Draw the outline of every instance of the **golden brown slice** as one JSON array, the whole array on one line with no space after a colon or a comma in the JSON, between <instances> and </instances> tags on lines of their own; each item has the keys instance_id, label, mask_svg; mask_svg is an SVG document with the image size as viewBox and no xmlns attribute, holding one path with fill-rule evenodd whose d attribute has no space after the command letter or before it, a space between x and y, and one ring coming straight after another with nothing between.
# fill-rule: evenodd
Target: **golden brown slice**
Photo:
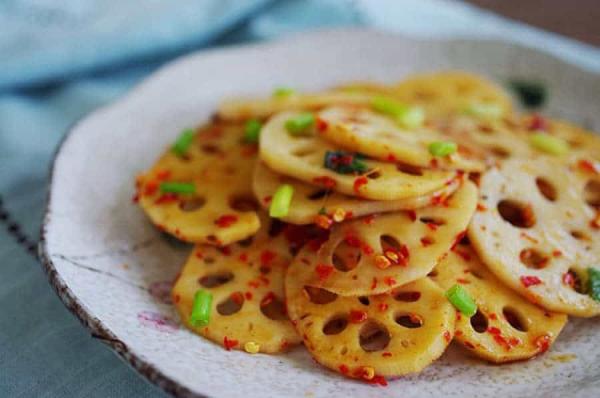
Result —
<instances>
[{"instance_id":1,"label":"golden brown slice","mask_svg":"<svg viewBox=\"0 0 600 398\"><path fill-rule=\"evenodd\" d=\"M254 238L221 248L199 245L195 247L176 282L172 292L174 304L184 324L193 331L229 349L246 349L246 343L258 345L259 352L272 353L284 351L301 341L287 317L284 301L284 277L288 264L292 259L289 249L289 244L281 232L275 237L269 235L269 220L263 216L263 226ZM189 321L195 294L201 288L213 294L212 310L209 324L204 327L193 327Z\"/></svg>"},{"instance_id":2,"label":"golden brown slice","mask_svg":"<svg viewBox=\"0 0 600 398\"><path fill-rule=\"evenodd\" d=\"M460 152L444 157L435 157L430 153L428 148L430 143L438 141L447 141L452 138L426 127L410 128L403 128L396 122L390 118L376 113L368 109L352 107L342 107L338 106L324 109L318 115L319 119L324 122L326 127L320 131L322 137L345 149L365 154L371 157L386 161L399 162L422 167L429 167L434 166L449 169L460 169L468 171L481 171L484 166L482 162L474 159L470 159Z\"/></svg>"},{"instance_id":3,"label":"golden brown slice","mask_svg":"<svg viewBox=\"0 0 600 398\"><path fill-rule=\"evenodd\" d=\"M320 248L318 254L319 264L311 278L310 283L344 296L357 296L383 293L391 289L425 277L447 253L463 235L476 208L477 190L473 183L466 181L451 197L441 199L434 205L412 211L395 213L351 221L333 227L329 238Z\"/></svg>"},{"instance_id":4,"label":"golden brown slice","mask_svg":"<svg viewBox=\"0 0 600 398\"><path fill-rule=\"evenodd\" d=\"M161 229L185 241L218 245L225 245L249 237L257 231L260 225L256 211L258 207L252 192L252 170L256 161L257 147L243 142L244 125L215 123L199 128L189 149L183 156L179 156L170 149L146 172L137 179L139 204L153 222ZM196 193L190 194L161 193L161 184L165 182L192 183Z\"/></svg>"},{"instance_id":5,"label":"golden brown slice","mask_svg":"<svg viewBox=\"0 0 600 398\"><path fill-rule=\"evenodd\" d=\"M489 271L485 268L471 247L460 244L435 268L432 278L442 289L447 290L459 283L477 303L478 311L471 319L459 313L456 324L455 339L474 354L494 363L500 363L527 359L546 351L558 336L567 321L567 315L547 311L529 302L507 287Z\"/></svg>"},{"instance_id":6,"label":"golden brown slice","mask_svg":"<svg viewBox=\"0 0 600 398\"><path fill-rule=\"evenodd\" d=\"M314 131L301 135L292 135L286 129L285 125L287 121L297 116L295 112L285 112L274 116L262 129L260 139L260 157L271 169L282 174L319 186L334 190L343 194L378 200L394 200L424 195L441 188L457 175L452 172L423 169L413 170L407 170L401 166L391 163L372 160L363 160L369 169L366 175L340 174L329 169L324 166L325 155L327 151L333 151L337 149L318 136Z\"/></svg>"},{"instance_id":7,"label":"golden brown slice","mask_svg":"<svg viewBox=\"0 0 600 398\"><path fill-rule=\"evenodd\" d=\"M311 276L318 265L318 258L309 250L301 250L288 270L285 282L286 297L289 314L310 353L317 362L346 376L382 383L382 377L403 375L420 371L439 357L444 351L451 340L456 316L455 311L444 296L443 291L427 278L421 279L393 290L388 294L357 297L342 297L323 289L310 285Z\"/></svg>"},{"instance_id":8,"label":"golden brown slice","mask_svg":"<svg viewBox=\"0 0 600 398\"><path fill-rule=\"evenodd\" d=\"M594 301L586 292L588 268L600 269L600 231L597 227L598 216L593 206L598 204L600 181L596 173L583 171L577 166L569 168L562 162L546 158L534 160L511 160L481 176L481 204L469 227L469 236L482 261L505 283L533 302L549 310L580 316L591 316L600 314L600 302Z\"/></svg>"},{"instance_id":9,"label":"golden brown slice","mask_svg":"<svg viewBox=\"0 0 600 398\"><path fill-rule=\"evenodd\" d=\"M255 167L253 182L253 187L256 198L264 208L268 209L273 195L281 184L290 184L294 189L294 195L287 215L280 220L295 224L306 224L315 223L315 217L324 212L330 219L339 222L349 219L377 213L382 213L403 210L412 210L426 206L438 197L445 197L453 193L459 185L458 179L438 190L426 195L391 201L375 201L360 199L330 191L324 188L317 187L292 178L280 175L272 171L260 161Z\"/></svg>"},{"instance_id":10,"label":"golden brown slice","mask_svg":"<svg viewBox=\"0 0 600 398\"><path fill-rule=\"evenodd\" d=\"M434 117L443 116L454 113L459 113L467 110L474 105L482 105L497 107L499 116L511 113L512 107L510 98L503 89L491 81L480 76L464 72L452 71L430 73L410 76L393 87L395 96L398 100L415 105L423 106L429 116Z\"/></svg>"},{"instance_id":11,"label":"golden brown slice","mask_svg":"<svg viewBox=\"0 0 600 398\"><path fill-rule=\"evenodd\" d=\"M373 96L368 94L335 92L332 92L310 94L303 94L299 93L281 97L274 97L263 99L233 99L227 100L221 103L217 112L217 116L221 119L238 121L250 118L258 118L262 119L283 111L288 111L307 110L312 111L320 109L327 106L347 104L348 105L362 105L367 106L371 103Z\"/></svg>"}]
</instances>

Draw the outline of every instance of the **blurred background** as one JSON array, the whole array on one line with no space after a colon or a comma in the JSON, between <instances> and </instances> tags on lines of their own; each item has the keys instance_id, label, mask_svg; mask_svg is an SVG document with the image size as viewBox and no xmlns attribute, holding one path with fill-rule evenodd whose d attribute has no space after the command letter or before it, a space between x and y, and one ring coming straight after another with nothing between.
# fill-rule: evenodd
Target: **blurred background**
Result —
<instances>
[{"instance_id":1,"label":"blurred background","mask_svg":"<svg viewBox=\"0 0 600 398\"><path fill-rule=\"evenodd\" d=\"M88 112L117 98L157 68L176 57L197 50L273 39L305 30L353 26L387 30L417 37L443 37L492 38L511 41L550 52L582 67L600 72L600 2L596 0L476 0L464 1L442 0L178 0L0 0L0 362L0 397L134 397L164 397L164 393L141 378L84 329L64 307L49 286L38 262L36 251L52 154L69 127Z\"/></svg>"}]
</instances>

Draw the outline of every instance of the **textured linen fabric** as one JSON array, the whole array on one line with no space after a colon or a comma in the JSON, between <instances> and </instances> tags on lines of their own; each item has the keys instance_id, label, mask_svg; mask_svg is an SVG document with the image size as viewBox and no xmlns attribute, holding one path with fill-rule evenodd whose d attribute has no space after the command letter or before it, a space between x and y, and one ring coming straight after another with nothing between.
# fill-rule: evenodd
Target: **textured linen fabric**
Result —
<instances>
[{"instance_id":1,"label":"textured linen fabric","mask_svg":"<svg viewBox=\"0 0 600 398\"><path fill-rule=\"evenodd\" d=\"M419 36L497 37L544 49L587 68L600 71L600 50L496 17L464 4L443 0L183 0L175 2L168 0L2 0L0 4L0 397L163 397L164 393L141 378L106 347L92 337L64 307L50 287L34 255L43 211L50 162L56 147L70 125L90 111L113 100L165 62L180 54L207 47L267 39L307 29L348 25L366 25Z\"/></svg>"}]
</instances>

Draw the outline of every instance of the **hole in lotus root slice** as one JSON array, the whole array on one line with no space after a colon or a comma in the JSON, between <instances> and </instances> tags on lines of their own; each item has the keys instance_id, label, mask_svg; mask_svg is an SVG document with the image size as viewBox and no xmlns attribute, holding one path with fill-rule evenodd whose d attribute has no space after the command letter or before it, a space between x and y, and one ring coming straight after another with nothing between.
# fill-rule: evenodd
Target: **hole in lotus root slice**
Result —
<instances>
[{"instance_id":1,"label":"hole in lotus root slice","mask_svg":"<svg viewBox=\"0 0 600 398\"><path fill-rule=\"evenodd\" d=\"M280 219L294 224L309 224L314 223L316 217L324 211L331 217L339 209L345 213L346 217L356 218L367 215L405 210L410 210L426 206L436 198L446 197L455 191L459 185L459 181L455 180L441 189L427 193L426 195L396 200L384 201L364 200L341 194L325 188L317 188L312 185L290 178L283 178L262 163L258 163L255 168L253 186L255 195L259 200L262 207L267 210L270 205L270 199L282 183L290 184L294 189L294 194L287 215Z\"/></svg>"},{"instance_id":2,"label":"hole in lotus root slice","mask_svg":"<svg viewBox=\"0 0 600 398\"><path fill-rule=\"evenodd\" d=\"M228 197L252 197L252 171L256 162L257 148L240 142L244 134L244 126L240 124L227 124L215 122L198 128L193 144L189 147L185 156L179 156L169 147L153 166L136 180L137 198L142 209L154 224L164 231L183 241L223 246L248 237L256 233L260 225L256 211L239 211L231 208ZM161 183L174 182L193 184L195 190L192 194L161 192Z\"/></svg>"},{"instance_id":3,"label":"hole in lotus root slice","mask_svg":"<svg viewBox=\"0 0 600 398\"><path fill-rule=\"evenodd\" d=\"M370 301L368 297L366 296L360 296L359 295L358 300L362 305L368 306L370 303Z\"/></svg>"},{"instance_id":4,"label":"hole in lotus root slice","mask_svg":"<svg viewBox=\"0 0 600 398\"><path fill-rule=\"evenodd\" d=\"M284 277L288 263L293 259L288 250L289 242L283 233L274 238L268 235L269 224L267 215L261 212L262 227L249 243L244 245L233 244L221 249L206 245L197 245L184 266L172 290L173 303L184 324L194 332L222 346L225 337L230 340L236 340L239 344L232 348L243 350L244 344L251 341L259 344L261 352L275 353L287 350L301 341L289 319L285 316L285 308L282 301L284 294ZM199 288L209 291L213 296L209 325L193 327L189 322L195 295ZM205 263L205 259L210 259L210 264Z\"/></svg>"},{"instance_id":5,"label":"hole in lotus root slice","mask_svg":"<svg viewBox=\"0 0 600 398\"><path fill-rule=\"evenodd\" d=\"M555 187L548 179L541 177L537 177L535 181L538 189L541 194L548 200L552 202L556 201L558 195L557 191Z\"/></svg>"},{"instance_id":6,"label":"hole in lotus root slice","mask_svg":"<svg viewBox=\"0 0 600 398\"><path fill-rule=\"evenodd\" d=\"M488 147L488 151L494 156L502 159L506 159L510 157L511 156L511 152L507 149L498 145Z\"/></svg>"},{"instance_id":7,"label":"hole in lotus root slice","mask_svg":"<svg viewBox=\"0 0 600 398\"><path fill-rule=\"evenodd\" d=\"M402 326L407 328L414 329L419 328L423 326L423 319L419 315L411 313L406 314L400 314L396 315L395 319L396 323Z\"/></svg>"},{"instance_id":8,"label":"hole in lotus root slice","mask_svg":"<svg viewBox=\"0 0 600 398\"><path fill-rule=\"evenodd\" d=\"M219 314L227 316L234 314L240 311L244 303L244 295L240 292L235 292L223 301L218 304L216 308Z\"/></svg>"},{"instance_id":9,"label":"hole in lotus root slice","mask_svg":"<svg viewBox=\"0 0 600 398\"><path fill-rule=\"evenodd\" d=\"M501 200L497 206L498 211L503 219L512 225L519 228L530 228L534 226L536 221L535 215L531 206L515 200Z\"/></svg>"},{"instance_id":10,"label":"hole in lotus root slice","mask_svg":"<svg viewBox=\"0 0 600 398\"><path fill-rule=\"evenodd\" d=\"M390 333L385 326L373 321L367 321L361 328L359 334L359 343L362 349L367 352L371 352L380 351L384 349L388 346L391 339Z\"/></svg>"},{"instance_id":11,"label":"hole in lotus root slice","mask_svg":"<svg viewBox=\"0 0 600 398\"><path fill-rule=\"evenodd\" d=\"M481 205L488 210L476 212L469 226L469 236L473 246L490 270L508 286L529 300L549 310L576 316L592 316L600 314L600 304L587 295L576 293L564 279L564 275L576 264L580 269L599 268L597 260L600 256L600 230L594 228L592 223L597 212L584 201L584 188L590 176L566 162L544 157L532 159L511 159L488 171L482 176L480 185ZM551 182L559 194L554 201L549 201L540 193L535 184L539 177ZM517 205L505 206L510 210L494 209L495 205L509 198L518 198ZM502 218L507 218L513 221L517 228ZM534 217L536 222L526 221ZM549 259L546 265L544 257Z\"/></svg>"},{"instance_id":12,"label":"hole in lotus root slice","mask_svg":"<svg viewBox=\"0 0 600 398\"><path fill-rule=\"evenodd\" d=\"M320 364L351 377L360 377L359 372L363 367L372 367L378 376L398 376L419 371L439 357L450 342L456 318L455 310L445 297L444 292L430 280L425 278L391 290L388 294L363 296L369 299L369 306L362 303L359 296L337 296L336 300L325 304L314 303L306 293L305 288L319 264L318 255L308 247L304 247L287 270L285 291L288 312L299 334L303 336L306 347ZM420 328L405 327L396 323L396 317L409 314L418 315L423 322ZM421 296L416 300L396 300L396 297L412 297L416 292ZM348 372L344 371L345 367L339 365L347 365Z\"/></svg>"},{"instance_id":13,"label":"hole in lotus root slice","mask_svg":"<svg viewBox=\"0 0 600 398\"><path fill-rule=\"evenodd\" d=\"M584 197L587 204L593 207L600 207L600 181L596 180L590 180L585 184L584 191Z\"/></svg>"},{"instance_id":14,"label":"hole in lotus root slice","mask_svg":"<svg viewBox=\"0 0 600 398\"><path fill-rule=\"evenodd\" d=\"M230 204L231 208L240 212L253 212L257 211L260 207L256 200L253 196L247 196L241 195L243 196L235 196L230 200Z\"/></svg>"},{"instance_id":15,"label":"hole in lotus root slice","mask_svg":"<svg viewBox=\"0 0 600 398\"><path fill-rule=\"evenodd\" d=\"M527 359L540 354L551 346L568 320L566 315L548 311L530 302L503 283L488 270L471 247L463 247L460 255L453 250L436 268L438 275L434 280L444 291L456 284L459 277L463 282L461 285L476 302L478 309L477 313L470 318L458 312L454 339L475 355L492 362L501 363ZM479 274L482 278L478 278L474 275Z\"/></svg>"},{"instance_id":16,"label":"hole in lotus root slice","mask_svg":"<svg viewBox=\"0 0 600 398\"><path fill-rule=\"evenodd\" d=\"M346 241L342 241L337 247L334 252L332 256L332 263L336 269L342 272L347 272L355 268L358 264L360 260L362 255L361 248L350 244Z\"/></svg>"},{"instance_id":17,"label":"hole in lotus root slice","mask_svg":"<svg viewBox=\"0 0 600 398\"><path fill-rule=\"evenodd\" d=\"M415 302L419 300L421 296L421 293L417 291L397 291L393 296L395 300L405 302ZM433 270L432 273L434 272Z\"/></svg>"},{"instance_id":18,"label":"hole in lotus root slice","mask_svg":"<svg viewBox=\"0 0 600 398\"><path fill-rule=\"evenodd\" d=\"M445 221L443 218L427 217L421 217L420 216L419 221L425 224L428 224L437 226L441 226L447 223Z\"/></svg>"},{"instance_id":19,"label":"hole in lotus root slice","mask_svg":"<svg viewBox=\"0 0 600 398\"><path fill-rule=\"evenodd\" d=\"M365 154L371 158L389 162L398 162L421 167L429 167L433 165L449 169L474 170L483 170L483 163L469 159L461 152L445 157L434 157L427 148L431 142L448 140L441 130L433 129L423 126L412 128L404 128L393 118L368 109L353 107L336 106L322 110L317 117L324 122L326 128L319 131L321 136L334 144L352 151Z\"/></svg>"},{"instance_id":20,"label":"hole in lotus root slice","mask_svg":"<svg viewBox=\"0 0 600 398\"><path fill-rule=\"evenodd\" d=\"M422 176L423 174L423 168L418 166L411 165L404 163L396 163L396 169L400 171L407 174L417 176Z\"/></svg>"},{"instance_id":21,"label":"hole in lotus root slice","mask_svg":"<svg viewBox=\"0 0 600 398\"><path fill-rule=\"evenodd\" d=\"M338 295L330 292L324 289L319 288L310 286L305 286L305 291L309 298L312 303L319 304L327 304L332 302L337 299Z\"/></svg>"},{"instance_id":22,"label":"hole in lotus root slice","mask_svg":"<svg viewBox=\"0 0 600 398\"><path fill-rule=\"evenodd\" d=\"M414 176L397 170L395 164L371 159L362 159L368 170L375 170L382 175L374 180L368 179L365 175L345 174L340 174L325 167L324 162L326 152L338 150L337 148L318 135L300 137L289 134L284 126L286 122L298 114L293 112L285 112L274 116L264 125L261 131L259 148L261 160L270 168L276 172L326 189L331 189L349 196L358 196L366 199L383 200L394 200L424 195L440 188L457 176L455 172L429 169L423 169L423 176ZM299 150L302 154L311 152L301 157L297 156Z\"/></svg>"},{"instance_id":23,"label":"hole in lotus root slice","mask_svg":"<svg viewBox=\"0 0 600 398\"><path fill-rule=\"evenodd\" d=\"M387 292L396 287L426 276L434 267L438 260L460 240L476 207L477 191L472 183L465 181L461 187L441 205L437 205L421 208L414 211L379 215L367 223L362 218L334 225L330 233L329 239L323 243L317 253L321 265L320 272L314 272L310 285L321 287L338 294L347 296L369 295ZM332 261L333 255L337 248L349 246L362 254L356 265L342 268L337 261ZM445 225L433 225L413 221L422 218L428 220L445 220ZM424 236L429 237L431 244L424 245L421 240Z\"/></svg>"},{"instance_id":24,"label":"hole in lotus root slice","mask_svg":"<svg viewBox=\"0 0 600 398\"><path fill-rule=\"evenodd\" d=\"M234 279L234 273L227 271L224 271L216 273L209 274L202 276L199 280L199 284L206 288L212 288L217 287L229 282Z\"/></svg>"},{"instance_id":25,"label":"hole in lotus root slice","mask_svg":"<svg viewBox=\"0 0 600 398\"><path fill-rule=\"evenodd\" d=\"M480 310L476 310L478 311L470 318L470 322L471 326L475 332L479 333L483 333L487 331L488 327L488 319Z\"/></svg>"}]
</instances>

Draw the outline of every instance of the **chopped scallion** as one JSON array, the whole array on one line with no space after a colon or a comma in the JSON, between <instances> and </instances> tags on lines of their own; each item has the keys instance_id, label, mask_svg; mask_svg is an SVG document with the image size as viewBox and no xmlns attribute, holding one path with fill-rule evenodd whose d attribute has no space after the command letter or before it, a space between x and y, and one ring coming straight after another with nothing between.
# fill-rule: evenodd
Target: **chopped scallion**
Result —
<instances>
[{"instance_id":1,"label":"chopped scallion","mask_svg":"<svg viewBox=\"0 0 600 398\"><path fill-rule=\"evenodd\" d=\"M278 218L287 216L293 196L294 190L292 186L288 184L284 184L279 186L277 190L273 196L269 210L269 215L274 218Z\"/></svg>"},{"instance_id":2,"label":"chopped scallion","mask_svg":"<svg viewBox=\"0 0 600 398\"><path fill-rule=\"evenodd\" d=\"M405 112L397 116L396 118L399 124L404 127L409 128L416 128L420 127L424 124L425 120L425 112L423 108L414 106L409 106Z\"/></svg>"},{"instance_id":3,"label":"chopped scallion","mask_svg":"<svg viewBox=\"0 0 600 398\"><path fill-rule=\"evenodd\" d=\"M436 157L442 157L447 156L456 152L457 150L457 145L455 142L447 141L437 141L429 144L429 147L428 147L430 154Z\"/></svg>"},{"instance_id":4,"label":"chopped scallion","mask_svg":"<svg viewBox=\"0 0 600 398\"><path fill-rule=\"evenodd\" d=\"M494 104L478 103L472 103L464 109L464 113L473 116L481 118L486 118L493 119L501 117L503 113L503 109L498 105Z\"/></svg>"},{"instance_id":5,"label":"chopped scallion","mask_svg":"<svg viewBox=\"0 0 600 398\"><path fill-rule=\"evenodd\" d=\"M560 138L552 136L547 134L541 133L535 133L530 136L530 143L534 148L546 153L554 155L561 155L566 153L569 149L568 144Z\"/></svg>"},{"instance_id":6,"label":"chopped scallion","mask_svg":"<svg viewBox=\"0 0 600 398\"><path fill-rule=\"evenodd\" d=\"M195 135L194 130L190 129L186 129L182 131L182 132L175 142L172 147L173 152L180 157L185 155L193 141Z\"/></svg>"},{"instance_id":7,"label":"chopped scallion","mask_svg":"<svg viewBox=\"0 0 600 398\"><path fill-rule=\"evenodd\" d=\"M283 98L288 97L296 93L297 92L293 89L288 87L277 87L273 92L273 96L277 98Z\"/></svg>"},{"instance_id":8,"label":"chopped scallion","mask_svg":"<svg viewBox=\"0 0 600 398\"><path fill-rule=\"evenodd\" d=\"M202 327L208 325L210 320L211 312L211 308L213 299L213 295L205 290L199 289L195 294L190 319L190 324L195 327Z\"/></svg>"},{"instance_id":9,"label":"chopped scallion","mask_svg":"<svg viewBox=\"0 0 600 398\"><path fill-rule=\"evenodd\" d=\"M377 112L393 116L397 116L405 113L408 106L392 98L381 96L373 98L371 104L372 108Z\"/></svg>"},{"instance_id":10,"label":"chopped scallion","mask_svg":"<svg viewBox=\"0 0 600 398\"><path fill-rule=\"evenodd\" d=\"M600 301L600 270L593 268L588 268L588 293L595 301Z\"/></svg>"},{"instance_id":11,"label":"chopped scallion","mask_svg":"<svg viewBox=\"0 0 600 398\"><path fill-rule=\"evenodd\" d=\"M461 285L456 284L446 291L446 296L452 305L462 313L466 316L470 317L474 315L477 311L477 306L474 300L469 294Z\"/></svg>"},{"instance_id":12,"label":"chopped scallion","mask_svg":"<svg viewBox=\"0 0 600 398\"><path fill-rule=\"evenodd\" d=\"M191 183L169 182L162 182L159 187L161 193L169 193L188 194L192 194L196 192L195 184Z\"/></svg>"},{"instance_id":13,"label":"chopped scallion","mask_svg":"<svg viewBox=\"0 0 600 398\"><path fill-rule=\"evenodd\" d=\"M252 119L247 122L245 126L245 130L244 141L251 143L257 143L259 139L260 133L262 126L261 122L255 119Z\"/></svg>"},{"instance_id":14,"label":"chopped scallion","mask_svg":"<svg viewBox=\"0 0 600 398\"><path fill-rule=\"evenodd\" d=\"M315 125L315 118L312 113L304 112L306 113L301 113L287 120L285 124L285 127L288 132L293 135L302 135L306 134L311 127Z\"/></svg>"}]
</instances>

